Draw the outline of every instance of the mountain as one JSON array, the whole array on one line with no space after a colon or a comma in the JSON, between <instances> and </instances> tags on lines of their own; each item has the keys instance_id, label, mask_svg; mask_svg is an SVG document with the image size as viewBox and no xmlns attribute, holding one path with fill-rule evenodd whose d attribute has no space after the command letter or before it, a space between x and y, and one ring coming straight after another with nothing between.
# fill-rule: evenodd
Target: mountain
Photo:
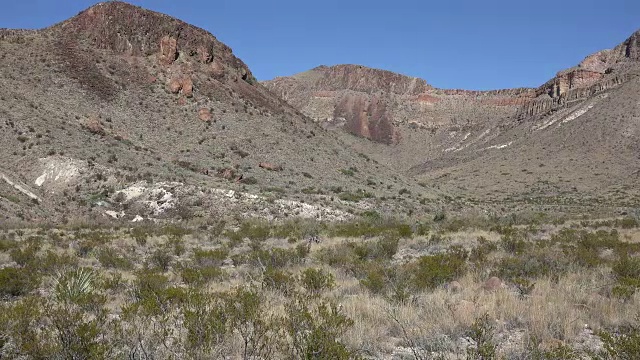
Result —
<instances>
[{"instance_id":1,"label":"mountain","mask_svg":"<svg viewBox=\"0 0 640 360\"><path fill-rule=\"evenodd\" d=\"M414 181L354 150L337 135L316 124L256 81L248 67L210 33L174 18L122 2L112 1L95 5L72 18L41 30L0 29L0 117L0 215L4 220L19 219L30 221L74 221L118 218L128 220L167 218L216 218L220 216L255 215L269 218L295 215L339 220L374 206L412 212L429 210L422 203L436 201L436 192L417 185ZM394 200L401 189L421 196Z\"/></svg>"},{"instance_id":2,"label":"mountain","mask_svg":"<svg viewBox=\"0 0 640 360\"><path fill-rule=\"evenodd\" d=\"M337 132L355 148L383 164L392 164L422 183L466 199L472 203L493 204L497 207L532 205L542 209L574 209L614 206L637 207L640 199L637 185L640 179L640 108L640 78L640 31L619 45L589 56L577 66L560 72L540 87L483 91L440 89L430 86L425 80L356 65L321 66L300 74L267 81L264 85L327 129L344 129Z\"/></svg>"}]
</instances>

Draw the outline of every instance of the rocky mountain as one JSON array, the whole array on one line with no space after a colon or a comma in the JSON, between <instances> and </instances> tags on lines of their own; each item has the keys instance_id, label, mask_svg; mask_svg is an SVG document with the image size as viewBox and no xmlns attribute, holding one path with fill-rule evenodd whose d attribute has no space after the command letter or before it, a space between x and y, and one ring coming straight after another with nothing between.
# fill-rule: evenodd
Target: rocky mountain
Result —
<instances>
[{"instance_id":1,"label":"rocky mountain","mask_svg":"<svg viewBox=\"0 0 640 360\"><path fill-rule=\"evenodd\" d=\"M121 2L111 1L96 5L63 22L41 30L0 30L0 157L0 215L4 221L17 218L30 221L116 218L130 221L152 218L214 218L220 215L255 215L269 218L293 215L329 219L341 219L374 206L415 211L426 208L415 197L385 202L381 199L395 197L400 189L419 194L430 202L436 198L435 192L420 187L412 180L354 150L338 136L315 123L258 83L248 67L210 33L168 16Z\"/></svg>"},{"instance_id":2,"label":"rocky mountain","mask_svg":"<svg viewBox=\"0 0 640 360\"><path fill-rule=\"evenodd\" d=\"M637 32L617 47L588 56L577 66L560 72L552 79L539 87L485 91L470 91L433 88L425 80L355 65L321 66L300 74L264 82L267 87L327 129L342 129L357 137L343 136L356 148L382 163L399 167L423 183L478 203L495 203L498 207L508 204L535 204L544 208L577 208L594 205L620 205L637 207L640 197L636 185L640 179L638 135L640 137L639 80L640 68Z\"/></svg>"}]
</instances>

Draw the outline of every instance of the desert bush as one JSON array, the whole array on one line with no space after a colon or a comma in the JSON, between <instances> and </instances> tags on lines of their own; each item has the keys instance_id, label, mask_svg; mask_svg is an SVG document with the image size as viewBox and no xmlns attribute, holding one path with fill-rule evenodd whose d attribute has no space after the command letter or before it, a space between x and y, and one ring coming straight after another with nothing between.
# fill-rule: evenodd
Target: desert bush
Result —
<instances>
[{"instance_id":1,"label":"desert bush","mask_svg":"<svg viewBox=\"0 0 640 360\"><path fill-rule=\"evenodd\" d=\"M352 238L363 237L367 238L379 236L387 234L394 235L404 238L412 236L413 230L411 226L399 220L391 218L384 218L379 215L375 216L371 214L366 215L362 218L357 220L335 223L330 226L327 230L329 236L334 237L339 237Z\"/></svg>"},{"instance_id":2,"label":"desert bush","mask_svg":"<svg viewBox=\"0 0 640 360\"><path fill-rule=\"evenodd\" d=\"M181 238L192 233L192 230L182 227L175 225L167 225L165 226L160 228L158 232L159 237L160 236L164 236L163 235L170 239Z\"/></svg>"},{"instance_id":3,"label":"desert bush","mask_svg":"<svg viewBox=\"0 0 640 360\"><path fill-rule=\"evenodd\" d=\"M131 236L136 242L139 246L145 246L149 237L150 233L150 229L148 229L144 227L135 227L131 229L130 234Z\"/></svg>"},{"instance_id":4,"label":"desert bush","mask_svg":"<svg viewBox=\"0 0 640 360\"><path fill-rule=\"evenodd\" d=\"M236 231L226 231L224 235L231 240L236 242L240 242L245 239L257 241L263 241L268 239L271 234L272 227L268 223L264 221L254 220L248 220L244 221Z\"/></svg>"},{"instance_id":5,"label":"desert bush","mask_svg":"<svg viewBox=\"0 0 640 360\"><path fill-rule=\"evenodd\" d=\"M134 267L133 262L128 258L118 253L115 249L110 248L106 248L101 250L97 253L97 257L101 265L106 268L112 268L116 269L129 270Z\"/></svg>"},{"instance_id":6,"label":"desert bush","mask_svg":"<svg viewBox=\"0 0 640 360\"><path fill-rule=\"evenodd\" d=\"M259 268L263 270L270 267L275 269L282 268L292 264L301 264L308 253L307 247L303 245L292 249L275 248L266 250L264 249L256 249L251 251L251 252L239 255L233 257L234 263L241 264L249 264L250 266Z\"/></svg>"},{"instance_id":7,"label":"desert bush","mask_svg":"<svg viewBox=\"0 0 640 360\"><path fill-rule=\"evenodd\" d=\"M360 285L373 294L382 296L393 302L403 303L410 299L411 295L411 289L410 274L401 270L394 266L380 264L376 262L372 262L363 268L363 275L359 281Z\"/></svg>"},{"instance_id":8,"label":"desert bush","mask_svg":"<svg viewBox=\"0 0 640 360\"><path fill-rule=\"evenodd\" d=\"M227 257L229 253L229 250L225 248L218 248L220 249L208 250L195 249L193 255L193 259L195 264L200 267L222 266L224 261Z\"/></svg>"},{"instance_id":9,"label":"desert bush","mask_svg":"<svg viewBox=\"0 0 640 360\"><path fill-rule=\"evenodd\" d=\"M408 265L408 270L410 274L413 286L418 290L433 289L457 278L463 275L466 267L466 262L468 255L464 249L455 247L450 249L446 253L423 256L419 258L415 262Z\"/></svg>"},{"instance_id":10,"label":"desert bush","mask_svg":"<svg viewBox=\"0 0 640 360\"><path fill-rule=\"evenodd\" d=\"M164 272L168 271L174 258L170 251L166 248L162 247L155 250L151 255L149 259L150 264L155 267L163 271Z\"/></svg>"},{"instance_id":11,"label":"desert bush","mask_svg":"<svg viewBox=\"0 0 640 360\"><path fill-rule=\"evenodd\" d=\"M254 289L237 288L225 295L226 300L225 313L230 331L239 335L242 341L242 358L246 360L260 358L266 359L273 358L274 354L277 349L278 335L278 328L274 316L268 314L264 296Z\"/></svg>"},{"instance_id":12,"label":"desert bush","mask_svg":"<svg viewBox=\"0 0 640 360\"><path fill-rule=\"evenodd\" d=\"M523 231L513 228L504 228L500 243L503 250L511 254L518 255L524 254L531 245L527 238L527 233Z\"/></svg>"},{"instance_id":13,"label":"desert bush","mask_svg":"<svg viewBox=\"0 0 640 360\"><path fill-rule=\"evenodd\" d=\"M54 338L50 336L48 332L44 333L34 325L42 320L44 316L44 311L43 307L44 299L30 296L22 299L16 302L0 305L0 337L2 337L5 344L12 343L12 348L0 347L0 355L10 358L18 358L21 356L26 356L33 359L49 359L55 350Z\"/></svg>"},{"instance_id":14,"label":"desert bush","mask_svg":"<svg viewBox=\"0 0 640 360\"><path fill-rule=\"evenodd\" d=\"M514 256L510 256L502 258L495 264L491 274L507 280L513 281L525 279L532 280L553 275L556 277L565 273L570 269L571 263L560 257L549 252L537 252L533 253L525 254Z\"/></svg>"},{"instance_id":15,"label":"desert bush","mask_svg":"<svg viewBox=\"0 0 640 360\"><path fill-rule=\"evenodd\" d=\"M5 238L4 234L0 240L0 252L5 252L10 250L16 247L18 247L18 242Z\"/></svg>"},{"instance_id":16,"label":"desert bush","mask_svg":"<svg viewBox=\"0 0 640 360\"><path fill-rule=\"evenodd\" d=\"M58 254L48 249L44 255L37 257L37 261L28 267L37 271L44 275L52 275L69 268L74 268L78 266L78 261L77 257L65 253L61 254Z\"/></svg>"},{"instance_id":17,"label":"desert bush","mask_svg":"<svg viewBox=\"0 0 640 360\"><path fill-rule=\"evenodd\" d=\"M262 287L266 289L275 290L280 292L285 295L291 295L295 288L295 278L287 271L270 267L267 267L263 273L262 283Z\"/></svg>"},{"instance_id":18,"label":"desert bush","mask_svg":"<svg viewBox=\"0 0 640 360\"><path fill-rule=\"evenodd\" d=\"M467 349L467 360L488 360L497 359L497 346L493 340L495 328L488 314L485 314L477 318L472 325L468 336L474 341L474 345Z\"/></svg>"},{"instance_id":19,"label":"desert bush","mask_svg":"<svg viewBox=\"0 0 640 360\"><path fill-rule=\"evenodd\" d=\"M640 287L640 258L634 258L627 255L622 257L611 266L616 283L612 290L613 294L618 297L624 299L630 299Z\"/></svg>"},{"instance_id":20,"label":"desert bush","mask_svg":"<svg viewBox=\"0 0 640 360\"><path fill-rule=\"evenodd\" d=\"M26 295L37 287L40 282L40 278L38 274L27 269L23 269L9 267L0 269L0 297L6 298L7 297L14 297Z\"/></svg>"},{"instance_id":21,"label":"desert bush","mask_svg":"<svg viewBox=\"0 0 640 360\"><path fill-rule=\"evenodd\" d=\"M353 321L343 314L335 303L323 301L314 304L309 298L301 296L295 296L285 304L286 314L284 321L284 327L290 342L286 349L291 358L300 359L335 360L358 358L358 355L338 339L353 325Z\"/></svg>"},{"instance_id":22,"label":"desert bush","mask_svg":"<svg viewBox=\"0 0 640 360\"><path fill-rule=\"evenodd\" d=\"M494 252L497 251L498 247L495 243L489 241L485 238L481 236L477 240L478 245L471 249L469 256L469 261L473 264L478 267L484 267L488 260L489 255Z\"/></svg>"},{"instance_id":23,"label":"desert bush","mask_svg":"<svg viewBox=\"0 0 640 360\"><path fill-rule=\"evenodd\" d=\"M105 339L107 335L106 312L103 308L94 308L94 311L86 312L83 307L68 304L46 303L45 308L45 315L51 323L51 335L55 339L53 351L49 356L53 358L70 359L106 359L110 357L109 353L112 347Z\"/></svg>"},{"instance_id":24,"label":"desert bush","mask_svg":"<svg viewBox=\"0 0 640 360\"><path fill-rule=\"evenodd\" d=\"M16 262L19 266L24 267L30 264L34 264L38 260L36 255L41 248L41 244L37 242L30 242L22 248L20 247L13 248L9 253L12 260Z\"/></svg>"},{"instance_id":25,"label":"desert bush","mask_svg":"<svg viewBox=\"0 0 640 360\"><path fill-rule=\"evenodd\" d=\"M223 278L225 274L223 270L218 267L214 266L205 266L201 267L194 268L190 267L181 267L180 271L180 275L184 283L191 285L201 286L214 280L218 279Z\"/></svg>"},{"instance_id":26,"label":"desert bush","mask_svg":"<svg viewBox=\"0 0 640 360\"><path fill-rule=\"evenodd\" d=\"M598 334L603 342L605 353L602 357L606 359L634 360L640 358L640 316L637 316L635 321L619 328L613 331L602 331Z\"/></svg>"},{"instance_id":27,"label":"desert bush","mask_svg":"<svg viewBox=\"0 0 640 360\"><path fill-rule=\"evenodd\" d=\"M272 228L272 236L277 238L301 240L311 235L318 235L321 229L325 226L313 220L301 219L295 219L286 221Z\"/></svg>"},{"instance_id":28,"label":"desert bush","mask_svg":"<svg viewBox=\"0 0 640 360\"><path fill-rule=\"evenodd\" d=\"M333 275L322 270L313 268L308 268L303 271L300 276L299 281L302 286L309 294L318 295L325 291L330 290L335 287L335 279Z\"/></svg>"},{"instance_id":29,"label":"desert bush","mask_svg":"<svg viewBox=\"0 0 640 360\"><path fill-rule=\"evenodd\" d=\"M225 304L224 299L219 296L194 292L189 294L182 310L184 318L183 325L186 331L186 343L187 353L191 354L192 358L207 358L211 357L215 358L225 340L227 332L227 321L228 317Z\"/></svg>"},{"instance_id":30,"label":"desert bush","mask_svg":"<svg viewBox=\"0 0 640 360\"><path fill-rule=\"evenodd\" d=\"M131 293L133 297L133 303L129 304L128 309L133 314L140 314L144 315L157 316L165 313L174 307L174 305L183 303L187 297L187 292L183 289L171 286L167 277L160 273L151 269L141 269L136 272L136 278L133 283L133 287Z\"/></svg>"}]
</instances>

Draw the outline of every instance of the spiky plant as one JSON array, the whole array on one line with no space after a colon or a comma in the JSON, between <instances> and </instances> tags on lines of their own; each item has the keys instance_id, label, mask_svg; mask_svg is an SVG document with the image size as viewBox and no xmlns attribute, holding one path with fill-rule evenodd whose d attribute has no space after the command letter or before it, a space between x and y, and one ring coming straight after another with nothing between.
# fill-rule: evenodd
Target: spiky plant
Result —
<instances>
[{"instance_id":1,"label":"spiky plant","mask_svg":"<svg viewBox=\"0 0 640 360\"><path fill-rule=\"evenodd\" d=\"M92 293L94 289L95 274L92 269L84 268L78 268L58 275L55 281L54 294L55 298L60 302L77 302L82 298Z\"/></svg>"}]
</instances>

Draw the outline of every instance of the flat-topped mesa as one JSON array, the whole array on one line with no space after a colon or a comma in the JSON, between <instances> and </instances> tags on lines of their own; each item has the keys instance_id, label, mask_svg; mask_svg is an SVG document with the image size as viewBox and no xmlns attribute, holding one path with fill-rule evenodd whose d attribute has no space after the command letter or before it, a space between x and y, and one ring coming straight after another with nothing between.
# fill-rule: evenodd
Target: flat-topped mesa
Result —
<instances>
[{"instance_id":1,"label":"flat-topped mesa","mask_svg":"<svg viewBox=\"0 0 640 360\"><path fill-rule=\"evenodd\" d=\"M159 60L164 66L170 64L183 54L194 57L204 64L212 63L211 68L231 68L245 80L252 77L248 67L240 60L233 55L231 49L219 41L211 34L204 30L167 15L145 9L119 1L111 1L97 4L91 7L72 18L47 29L65 37L70 41L82 41L97 49L109 50L119 53L137 56L147 56L158 54Z\"/></svg>"},{"instance_id":2,"label":"flat-topped mesa","mask_svg":"<svg viewBox=\"0 0 640 360\"><path fill-rule=\"evenodd\" d=\"M498 96L521 97L534 97L536 93L536 89L532 88L515 88L513 89L483 90L475 90L453 89L435 89L436 93L440 94L449 95L457 95L477 97L490 96Z\"/></svg>"},{"instance_id":3,"label":"flat-topped mesa","mask_svg":"<svg viewBox=\"0 0 640 360\"><path fill-rule=\"evenodd\" d=\"M400 74L385 70L376 69L358 65L344 64L346 65L324 66L320 66L315 68L310 71L316 73L317 79L315 83L315 88L330 91L349 90L368 93L383 93L401 95L416 95L433 88L427 84L425 80Z\"/></svg>"}]
</instances>

